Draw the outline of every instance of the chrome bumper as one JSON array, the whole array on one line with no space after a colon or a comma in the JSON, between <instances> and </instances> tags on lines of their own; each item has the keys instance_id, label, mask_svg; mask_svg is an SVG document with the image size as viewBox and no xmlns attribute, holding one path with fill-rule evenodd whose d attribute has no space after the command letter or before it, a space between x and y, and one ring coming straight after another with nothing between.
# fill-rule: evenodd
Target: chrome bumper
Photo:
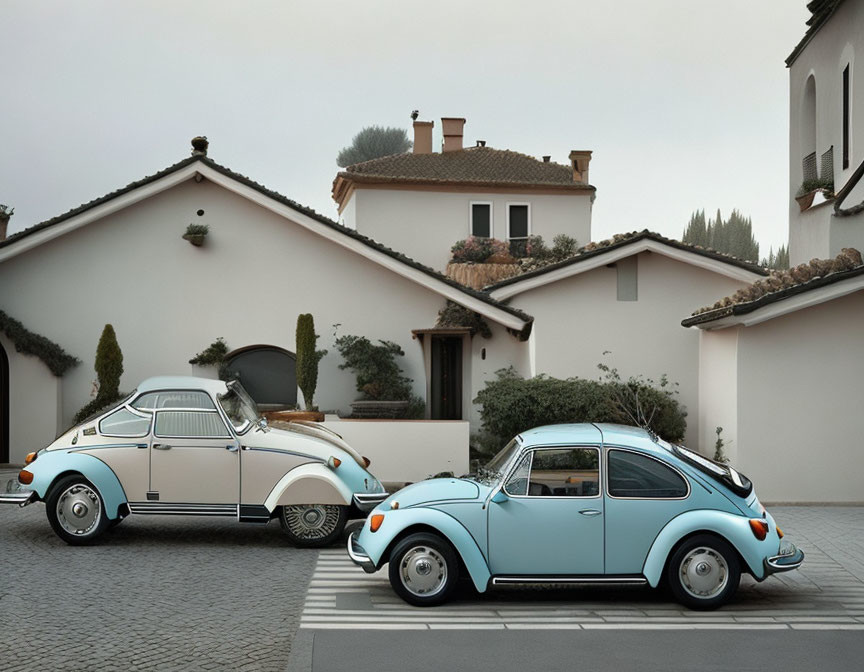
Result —
<instances>
[{"instance_id":1,"label":"chrome bumper","mask_svg":"<svg viewBox=\"0 0 864 672\"><path fill-rule=\"evenodd\" d=\"M386 491L381 493L354 493L353 500L356 507L362 512L367 513L384 501L390 496Z\"/></svg>"},{"instance_id":2,"label":"chrome bumper","mask_svg":"<svg viewBox=\"0 0 864 672\"><path fill-rule=\"evenodd\" d=\"M793 570L798 568L803 562L805 553L790 543L786 546L786 552L766 558L765 557L764 564L766 576L771 574Z\"/></svg>"},{"instance_id":3,"label":"chrome bumper","mask_svg":"<svg viewBox=\"0 0 864 672\"><path fill-rule=\"evenodd\" d=\"M366 573L374 573L377 569L374 563L362 547L357 542L355 537L357 533L355 530L349 537L347 544L347 551L350 558L354 563L362 568Z\"/></svg>"},{"instance_id":4,"label":"chrome bumper","mask_svg":"<svg viewBox=\"0 0 864 672\"><path fill-rule=\"evenodd\" d=\"M6 485L5 491L0 493L0 504L16 504L22 507L30 503L37 497L36 492L27 488L22 486L16 479L10 479Z\"/></svg>"}]
</instances>

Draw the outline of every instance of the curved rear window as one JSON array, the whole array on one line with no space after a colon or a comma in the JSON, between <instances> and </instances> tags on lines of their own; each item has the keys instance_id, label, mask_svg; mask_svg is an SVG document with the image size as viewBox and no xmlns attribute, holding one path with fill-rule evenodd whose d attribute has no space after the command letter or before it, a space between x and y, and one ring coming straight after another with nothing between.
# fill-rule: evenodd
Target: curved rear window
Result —
<instances>
[{"instance_id":1,"label":"curved rear window","mask_svg":"<svg viewBox=\"0 0 864 672\"><path fill-rule=\"evenodd\" d=\"M745 476L730 466L710 460L697 453L682 446L676 445L673 448L675 454L686 462L714 480L720 483L741 497L747 497L752 492L753 488L751 481Z\"/></svg>"}]
</instances>

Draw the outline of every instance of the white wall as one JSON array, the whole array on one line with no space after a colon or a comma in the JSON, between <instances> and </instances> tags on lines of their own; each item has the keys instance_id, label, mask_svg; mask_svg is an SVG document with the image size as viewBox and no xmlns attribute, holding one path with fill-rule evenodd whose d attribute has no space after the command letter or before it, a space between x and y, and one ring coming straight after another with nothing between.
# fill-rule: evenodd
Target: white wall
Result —
<instances>
[{"instance_id":1,"label":"white wall","mask_svg":"<svg viewBox=\"0 0 864 672\"><path fill-rule=\"evenodd\" d=\"M0 333L0 344L6 352L9 362L9 413L10 421L9 434L10 462L14 464L22 464L27 453L38 450L52 442L57 436L59 428L60 379L54 376L43 362L37 357L16 352L14 346L4 334Z\"/></svg>"},{"instance_id":2,"label":"white wall","mask_svg":"<svg viewBox=\"0 0 864 672\"><path fill-rule=\"evenodd\" d=\"M351 198L356 215L342 213L348 226L348 218L354 218L358 231L422 263L438 270L443 270L449 260L452 244L470 235L470 205L471 201L492 202L492 237L504 240L507 236L506 227L507 203L530 203L532 234L541 235L550 246L555 235L562 233L575 237L582 246L591 240L591 205L592 193L562 194L440 192L387 189L357 188Z\"/></svg>"},{"instance_id":3,"label":"white wall","mask_svg":"<svg viewBox=\"0 0 864 672\"><path fill-rule=\"evenodd\" d=\"M457 476L467 473L469 469L469 423L462 421L395 421L373 420L339 420L328 417L325 426L342 436L344 440L361 454L371 460L371 470L379 480L386 482L415 482L444 471L452 472Z\"/></svg>"},{"instance_id":4,"label":"white wall","mask_svg":"<svg viewBox=\"0 0 864 672\"><path fill-rule=\"evenodd\" d=\"M864 2L844 2L835 14L816 34L790 68L790 193L789 202L790 224L790 262L795 264L836 255L843 246L851 246L864 250L864 215L842 219L830 217L831 206L826 206L820 214L801 212L794 198L803 181L802 160L811 149L804 145L808 134L804 124L808 121L804 102L806 81L812 73L816 84L816 142L817 166L821 161L821 155L833 145L834 149L834 176L835 190L840 190L864 158L864 44ZM842 73L847 64L851 64L850 71L851 116L850 121L850 163L847 169L842 169ZM860 184L844 205L848 206L864 199L864 184ZM813 219L818 219L817 229L813 225Z\"/></svg>"},{"instance_id":5,"label":"white wall","mask_svg":"<svg viewBox=\"0 0 864 672\"><path fill-rule=\"evenodd\" d=\"M793 502L864 502L864 437L861 430L861 412L864 407L864 292L854 294L743 329L738 338L738 424L736 467L753 480L761 500Z\"/></svg>"},{"instance_id":6,"label":"white wall","mask_svg":"<svg viewBox=\"0 0 864 672\"><path fill-rule=\"evenodd\" d=\"M637 256L638 301L617 301L617 268L601 267L515 296L511 304L535 317L535 347L536 373L545 373L560 378L575 376L597 380L601 375L596 364L604 362L617 369L623 378L640 374L657 380L665 372L671 381L679 383L679 399L688 409L686 442L696 446L699 441L697 404L698 398L699 337L697 332L681 327L680 322L694 310L735 292L745 283L647 251Z\"/></svg>"},{"instance_id":7,"label":"white wall","mask_svg":"<svg viewBox=\"0 0 864 672\"><path fill-rule=\"evenodd\" d=\"M714 457L717 439L716 428L722 427L721 437L724 442L723 452L732 464L737 463L738 451L738 341L739 327L711 331L699 331L699 350L698 417L699 434L698 445L692 446L708 457Z\"/></svg>"},{"instance_id":8,"label":"white wall","mask_svg":"<svg viewBox=\"0 0 864 672\"><path fill-rule=\"evenodd\" d=\"M190 181L0 264L1 308L36 332L49 337L84 362L63 377L62 421L67 424L78 409L89 401L96 345L105 323L113 323L124 357L123 390L131 390L143 379L156 374L189 373L188 360L218 337L224 337L232 349L253 344L272 344L294 351L296 319L301 312L313 313L321 347L330 351L321 361L316 401L320 408L348 410L349 402L358 397L352 372L339 370L341 358L334 347L333 324L339 323L338 335L353 334L398 342L406 353L402 368L414 381L414 393L424 397L425 382L421 349L410 330L432 326L445 301L434 293L316 235L207 181L197 184ZM196 248L180 238L189 222L209 224L211 230L204 247ZM27 421L13 414L12 422L19 428Z\"/></svg>"}]
</instances>

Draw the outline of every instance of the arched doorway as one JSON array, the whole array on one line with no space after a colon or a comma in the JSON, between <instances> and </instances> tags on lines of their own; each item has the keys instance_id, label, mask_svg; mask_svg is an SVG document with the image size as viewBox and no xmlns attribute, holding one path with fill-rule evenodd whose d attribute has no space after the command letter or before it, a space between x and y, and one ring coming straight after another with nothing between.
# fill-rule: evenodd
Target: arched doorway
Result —
<instances>
[{"instance_id":1,"label":"arched doorway","mask_svg":"<svg viewBox=\"0 0 864 672\"><path fill-rule=\"evenodd\" d=\"M296 405L297 399L296 358L295 354L282 348L270 345L253 345L238 349L226 355L225 360L229 377L238 379L262 410L274 410Z\"/></svg>"},{"instance_id":2,"label":"arched doorway","mask_svg":"<svg viewBox=\"0 0 864 672\"><path fill-rule=\"evenodd\" d=\"M0 343L0 463L9 463L10 459L9 436L9 365L8 358L2 343Z\"/></svg>"}]
</instances>

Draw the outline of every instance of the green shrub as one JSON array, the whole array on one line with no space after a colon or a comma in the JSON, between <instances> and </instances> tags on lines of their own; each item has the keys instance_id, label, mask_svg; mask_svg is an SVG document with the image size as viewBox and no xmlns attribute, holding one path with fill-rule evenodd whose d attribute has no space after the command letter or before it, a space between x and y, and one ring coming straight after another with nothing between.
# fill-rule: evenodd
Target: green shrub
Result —
<instances>
[{"instance_id":1,"label":"green shrub","mask_svg":"<svg viewBox=\"0 0 864 672\"><path fill-rule=\"evenodd\" d=\"M314 410L313 401L314 395L317 385L319 360L327 354L326 350L316 350L316 344L319 337L315 332L314 325L314 317L310 314L302 314L298 316L296 331L296 371L297 383L302 392L306 409Z\"/></svg>"},{"instance_id":2,"label":"green shrub","mask_svg":"<svg viewBox=\"0 0 864 672\"><path fill-rule=\"evenodd\" d=\"M556 261L560 261L573 256L578 248L578 240L565 234L558 234L553 239L553 245L549 255Z\"/></svg>"},{"instance_id":3,"label":"green shrub","mask_svg":"<svg viewBox=\"0 0 864 672\"><path fill-rule=\"evenodd\" d=\"M80 363L77 358L65 352L62 348L45 337L29 331L19 322L0 310L0 329L14 345L16 352L35 356L42 360L55 377L62 377L66 371Z\"/></svg>"},{"instance_id":4,"label":"green shrub","mask_svg":"<svg viewBox=\"0 0 864 672\"><path fill-rule=\"evenodd\" d=\"M95 368L99 385L97 397L104 400L115 399L119 396L119 385L123 370L123 356L116 338L115 330L111 324L106 324L104 328L98 343L95 360Z\"/></svg>"},{"instance_id":5,"label":"green shrub","mask_svg":"<svg viewBox=\"0 0 864 672\"><path fill-rule=\"evenodd\" d=\"M223 338L219 337L205 349L194 356L188 363L200 366L217 366L221 365L224 359L225 355L229 352L229 348Z\"/></svg>"},{"instance_id":6,"label":"green shrub","mask_svg":"<svg viewBox=\"0 0 864 672\"><path fill-rule=\"evenodd\" d=\"M403 401L411 399L411 386L412 380L404 376L396 360L397 356L405 356L399 344L388 341L379 340L377 344L373 344L368 338L351 335L345 335L334 340L336 347L344 359L344 363L339 365L340 369L351 369L355 373L357 390L362 394L362 399L369 400Z\"/></svg>"},{"instance_id":7,"label":"green shrub","mask_svg":"<svg viewBox=\"0 0 864 672\"><path fill-rule=\"evenodd\" d=\"M646 426L666 440L677 441L681 439L686 428L685 413L668 391L653 387L645 381L635 380L624 383L573 378L561 380L543 375L528 379L522 378L511 368L497 372L497 379L487 382L474 401L483 406L480 413L485 433L498 440L501 446L512 437L531 428L548 424L594 422L607 422ZM645 412L637 423L628 415L627 402L634 397Z\"/></svg>"},{"instance_id":8,"label":"green shrub","mask_svg":"<svg viewBox=\"0 0 864 672\"><path fill-rule=\"evenodd\" d=\"M491 338L492 334L491 329L485 319L477 313L465 307L448 300L445 307L439 311L436 324L437 327L462 327L470 329L472 335L478 333L485 338Z\"/></svg>"}]
</instances>

